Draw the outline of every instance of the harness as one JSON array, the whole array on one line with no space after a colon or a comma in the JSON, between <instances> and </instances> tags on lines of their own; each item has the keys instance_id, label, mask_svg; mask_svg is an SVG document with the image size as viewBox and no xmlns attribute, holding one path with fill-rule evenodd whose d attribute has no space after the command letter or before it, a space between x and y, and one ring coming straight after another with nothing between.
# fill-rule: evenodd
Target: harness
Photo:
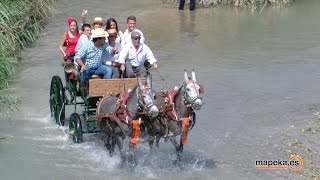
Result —
<instances>
[{"instance_id":1,"label":"harness","mask_svg":"<svg viewBox=\"0 0 320 180\"><path fill-rule=\"evenodd\" d=\"M192 108L193 103L198 99L202 99L203 98L199 95L201 94L203 90L201 86L200 87L199 94L197 91L197 95L192 97L188 96L186 88L186 84L193 83L193 85L196 89L195 81L191 80L189 80L182 84L179 89L174 89L170 91L164 91L158 92L158 95L163 96L165 96L165 102L163 106L161 106L160 112L160 116L163 120L164 118L165 132L165 140L167 140L169 132L167 119L176 121L181 122L181 139L180 139L182 144L186 144L187 142L187 137L188 133L194 126L196 122L196 117L194 112ZM183 89L184 93L182 97L185 104L188 110L188 116L178 119L174 101L176 96L181 89Z\"/></svg>"},{"instance_id":2,"label":"harness","mask_svg":"<svg viewBox=\"0 0 320 180\"><path fill-rule=\"evenodd\" d=\"M139 139L140 133L141 115L146 114L147 111L146 108L150 108L153 104L153 100L150 104L145 105L141 99L141 93L138 93L145 90L146 89L150 89L149 87L145 87L145 88L140 90L140 89L137 90L138 104L138 112L135 114L140 118L136 119L131 119L128 114L128 110L126 105L128 99L132 94L128 92L124 92L119 94L116 99L115 104L116 107L114 112L111 112L103 114L97 114L96 116L98 120L97 123L99 127L101 127L101 123L100 119L103 118L108 118L113 121L117 123L117 124L121 130L123 140L126 136L125 132L122 124L121 121L128 125L132 125L132 133L130 141L130 146L133 147L136 145ZM106 128L110 131L112 131L112 127L107 123L106 124ZM101 103L99 103L97 109L100 109Z\"/></svg>"}]
</instances>

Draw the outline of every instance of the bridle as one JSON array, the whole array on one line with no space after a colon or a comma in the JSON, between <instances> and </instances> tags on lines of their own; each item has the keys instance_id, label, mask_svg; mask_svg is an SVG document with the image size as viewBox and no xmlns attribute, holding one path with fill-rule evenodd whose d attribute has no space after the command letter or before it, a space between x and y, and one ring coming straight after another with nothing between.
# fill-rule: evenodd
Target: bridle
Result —
<instances>
[{"instance_id":1,"label":"bridle","mask_svg":"<svg viewBox=\"0 0 320 180\"><path fill-rule=\"evenodd\" d=\"M143 88L139 88L137 92L138 102L138 106L145 110L149 111L152 106L154 106L154 94L152 90L149 86L144 86ZM145 102L143 97L141 96L145 95L149 96L151 101L147 102Z\"/></svg>"},{"instance_id":2,"label":"bridle","mask_svg":"<svg viewBox=\"0 0 320 180\"><path fill-rule=\"evenodd\" d=\"M185 103L188 107L192 107L194 105L195 101L199 99L202 100L202 95L201 97L202 92L201 91L201 87L195 82L197 81L189 80L187 81L186 81L182 84L182 88L183 88L185 92L184 93L183 98L185 102ZM188 84L192 84L192 86L196 92L196 95L194 96L189 96L187 92L187 86ZM199 86L199 92L196 87L196 86Z\"/></svg>"}]
</instances>

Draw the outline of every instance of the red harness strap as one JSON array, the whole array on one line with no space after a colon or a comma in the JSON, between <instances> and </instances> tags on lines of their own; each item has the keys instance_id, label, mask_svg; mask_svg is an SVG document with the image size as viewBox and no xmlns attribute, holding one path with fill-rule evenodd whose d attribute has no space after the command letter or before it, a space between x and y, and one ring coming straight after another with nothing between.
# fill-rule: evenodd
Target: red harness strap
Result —
<instances>
[{"instance_id":1,"label":"red harness strap","mask_svg":"<svg viewBox=\"0 0 320 180\"><path fill-rule=\"evenodd\" d=\"M128 115L127 113L126 104L127 100L130 96L130 93L126 92L122 93L121 92L116 102L116 106L118 106L118 107L115 113L116 113L118 117L119 117L121 121L128 123L126 119Z\"/></svg>"},{"instance_id":2,"label":"red harness strap","mask_svg":"<svg viewBox=\"0 0 320 180\"><path fill-rule=\"evenodd\" d=\"M170 91L169 90L167 97L168 95L168 99L167 104L168 102L166 114L169 118L170 116L170 119L178 121L175 108L174 104L174 100L177 93L177 91L178 90L174 89Z\"/></svg>"},{"instance_id":3,"label":"red harness strap","mask_svg":"<svg viewBox=\"0 0 320 180\"><path fill-rule=\"evenodd\" d=\"M188 136L188 131L190 123L189 124L190 120L189 117L185 117L180 119L182 124L181 135L181 142L182 144L186 144L188 141L187 134Z\"/></svg>"}]
</instances>

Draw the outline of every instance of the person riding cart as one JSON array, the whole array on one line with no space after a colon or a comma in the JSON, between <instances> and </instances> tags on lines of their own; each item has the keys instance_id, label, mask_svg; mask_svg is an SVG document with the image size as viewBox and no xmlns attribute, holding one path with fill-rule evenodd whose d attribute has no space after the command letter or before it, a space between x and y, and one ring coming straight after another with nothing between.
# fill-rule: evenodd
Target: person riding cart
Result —
<instances>
[{"instance_id":1,"label":"person riding cart","mask_svg":"<svg viewBox=\"0 0 320 180\"><path fill-rule=\"evenodd\" d=\"M97 75L104 78L104 79L108 79L112 77L112 69L110 66L104 65L102 63L102 58L105 52L106 53L110 53L108 47L108 46L105 42L105 31L101 28L95 29L96 30L92 32L92 42L88 43L84 46L77 52L76 51L75 59L80 68L81 77L80 81L83 83L87 83L91 75Z\"/></svg>"},{"instance_id":2,"label":"person riding cart","mask_svg":"<svg viewBox=\"0 0 320 180\"><path fill-rule=\"evenodd\" d=\"M141 77L145 77L147 72L148 67L145 67L145 64L150 64L155 70L158 66L156 63L157 61L154 56L150 48L145 44L140 42L142 34L138 31L133 31L131 34L131 43L125 45L119 55L120 70L123 72L125 71L126 77L132 78L137 76Z\"/></svg>"}]
</instances>

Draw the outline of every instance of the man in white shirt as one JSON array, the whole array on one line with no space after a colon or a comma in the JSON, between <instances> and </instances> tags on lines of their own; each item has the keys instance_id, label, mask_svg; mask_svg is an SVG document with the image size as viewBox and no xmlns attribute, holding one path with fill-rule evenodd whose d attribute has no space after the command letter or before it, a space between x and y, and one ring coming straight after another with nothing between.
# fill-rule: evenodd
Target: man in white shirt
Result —
<instances>
[{"instance_id":1,"label":"man in white shirt","mask_svg":"<svg viewBox=\"0 0 320 180\"><path fill-rule=\"evenodd\" d=\"M89 24L83 24L82 27L82 32L83 32L78 41L75 49L76 52L80 50L81 47L86 46L86 44L92 42L90 41L91 31L91 25Z\"/></svg>"},{"instance_id":2,"label":"man in white shirt","mask_svg":"<svg viewBox=\"0 0 320 180\"><path fill-rule=\"evenodd\" d=\"M146 75L146 69L144 65L147 62L151 63L150 64L153 68L157 68L158 66L156 63L157 61L149 47L147 45L140 42L141 40L142 34L138 31L133 31L131 34L131 43L125 45L119 55L120 70L123 72L125 71L126 77L145 77Z\"/></svg>"},{"instance_id":3,"label":"man in white shirt","mask_svg":"<svg viewBox=\"0 0 320 180\"><path fill-rule=\"evenodd\" d=\"M136 31L138 31L141 35L140 43L144 43L145 39L143 34L140 30L136 29L136 17L134 16L129 16L127 19L127 28L125 32L123 34L121 38L121 44L123 48L126 44L130 44L131 42L131 32L135 30Z\"/></svg>"}]
</instances>

